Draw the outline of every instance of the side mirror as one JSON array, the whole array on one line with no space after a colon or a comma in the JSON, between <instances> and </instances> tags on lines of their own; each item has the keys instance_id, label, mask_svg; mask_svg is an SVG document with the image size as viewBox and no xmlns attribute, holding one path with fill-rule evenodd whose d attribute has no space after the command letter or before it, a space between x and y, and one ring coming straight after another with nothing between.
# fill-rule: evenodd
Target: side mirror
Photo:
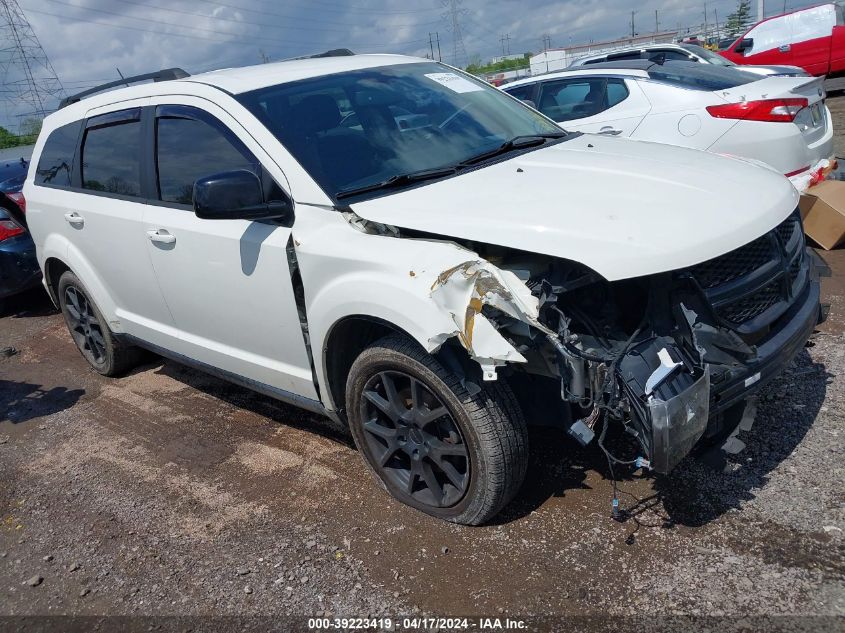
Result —
<instances>
[{"instance_id":1,"label":"side mirror","mask_svg":"<svg viewBox=\"0 0 845 633\"><path fill-rule=\"evenodd\" d=\"M537 108L536 104L533 100L529 99L521 99L522 102L532 108L536 110Z\"/></svg>"},{"instance_id":2,"label":"side mirror","mask_svg":"<svg viewBox=\"0 0 845 633\"><path fill-rule=\"evenodd\" d=\"M199 179L195 182L193 192L193 205L196 216L202 219L218 220L235 219L251 220L289 217L292 211L291 204L287 201L277 201L265 202L261 182L257 175L247 170L237 170L217 174Z\"/></svg>"},{"instance_id":3,"label":"side mirror","mask_svg":"<svg viewBox=\"0 0 845 633\"><path fill-rule=\"evenodd\" d=\"M735 48L735 52L740 53L753 49L754 42L753 38L743 38L740 42Z\"/></svg>"}]
</instances>

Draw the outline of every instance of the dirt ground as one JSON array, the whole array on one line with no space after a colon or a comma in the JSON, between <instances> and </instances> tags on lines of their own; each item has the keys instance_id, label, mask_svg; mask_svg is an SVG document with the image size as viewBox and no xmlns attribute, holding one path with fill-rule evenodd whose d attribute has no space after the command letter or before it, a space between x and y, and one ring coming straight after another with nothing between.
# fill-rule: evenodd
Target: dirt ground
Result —
<instances>
[{"instance_id":1,"label":"dirt ground","mask_svg":"<svg viewBox=\"0 0 845 633\"><path fill-rule=\"evenodd\" d=\"M0 361L0 630L22 621L1 616L197 616L190 620L36 620L49 628L97 622L103 631L136 623L182 630L245 628L214 616L259 616L260 630L306 628L305 620L285 621L284 615L339 617L380 615L523 617L528 630L583 630L622 625L617 616L634 616L678 630L703 621L669 619L708 616L715 630L750 621L748 630L842 630L845 611L845 310L845 250L824 254L834 271L823 287L832 315L794 364L760 395L754 428L743 437L748 447L723 472L696 458L687 458L670 478L621 473L622 504L632 516L622 523L610 519L611 485L604 459L595 448L580 449L557 430L538 428L531 435L532 457L527 481L518 497L492 525L471 529L436 521L392 501L370 478L349 439L329 422L172 363L154 360L122 379L106 379L89 370L70 339L63 322L40 291L17 297L0 321L0 348L15 348ZM845 132L845 97L834 97L830 104ZM569 619L540 620L545 614Z\"/></svg>"}]
</instances>

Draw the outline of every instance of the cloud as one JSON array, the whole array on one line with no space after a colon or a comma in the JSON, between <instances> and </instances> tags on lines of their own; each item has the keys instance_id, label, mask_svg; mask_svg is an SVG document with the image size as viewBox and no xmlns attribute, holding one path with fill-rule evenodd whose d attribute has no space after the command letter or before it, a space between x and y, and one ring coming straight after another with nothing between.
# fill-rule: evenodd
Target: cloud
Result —
<instances>
[{"instance_id":1,"label":"cloud","mask_svg":"<svg viewBox=\"0 0 845 633\"><path fill-rule=\"evenodd\" d=\"M444 62L453 62L453 41L448 8L439 0L410 3L405 0L289 0L282 4L271 0L18 0L68 94L92 85L118 78L117 67L125 75L145 73L155 69L177 66L194 73L216 68L255 64L265 55L274 60L344 47L360 52L391 52L420 55L429 54L429 33L439 33ZM534 0L531 4L518 0L462 0L459 17L466 54L486 59L502 53L501 35L510 35L504 46L514 53L540 50L542 36L547 33L556 47L622 36L629 32L632 9L637 32L653 32L655 9L662 28L673 29L679 25L696 25L704 21L702 4L680 0L609 0L587 3L576 0ZM736 0L708 0L708 22L712 23L717 12L721 22L736 5ZM789 7L810 3L799 0L789 0Z\"/></svg>"}]
</instances>

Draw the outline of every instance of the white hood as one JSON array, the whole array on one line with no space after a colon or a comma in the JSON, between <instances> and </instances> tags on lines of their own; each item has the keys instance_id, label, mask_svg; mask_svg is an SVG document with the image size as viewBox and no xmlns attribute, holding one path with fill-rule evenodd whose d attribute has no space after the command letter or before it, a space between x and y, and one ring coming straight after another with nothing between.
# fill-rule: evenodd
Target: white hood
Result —
<instances>
[{"instance_id":1,"label":"white hood","mask_svg":"<svg viewBox=\"0 0 845 633\"><path fill-rule=\"evenodd\" d=\"M402 192L350 205L358 215L368 220L445 236L499 245L581 262L611 281L687 267L725 253L746 244L776 226L798 205L798 193L786 178L772 170L737 159L679 147L592 135L584 135L464 174Z\"/></svg>"}]
</instances>

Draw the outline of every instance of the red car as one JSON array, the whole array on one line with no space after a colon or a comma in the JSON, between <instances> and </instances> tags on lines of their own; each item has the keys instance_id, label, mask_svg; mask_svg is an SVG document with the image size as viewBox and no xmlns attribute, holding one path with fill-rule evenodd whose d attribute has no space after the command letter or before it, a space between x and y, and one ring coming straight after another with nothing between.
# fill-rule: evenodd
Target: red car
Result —
<instances>
[{"instance_id":1,"label":"red car","mask_svg":"<svg viewBox=\"0 0 845 633\"><path fill-rule=\"evenodd\" d=\"M842 6L832 3L828 3L798 10L766 19L751 27L746 33L720 54L737 64L752 65L790 65L797 66L816 76L845 74L845 17Z\"/></svg>"}]
</instances>

